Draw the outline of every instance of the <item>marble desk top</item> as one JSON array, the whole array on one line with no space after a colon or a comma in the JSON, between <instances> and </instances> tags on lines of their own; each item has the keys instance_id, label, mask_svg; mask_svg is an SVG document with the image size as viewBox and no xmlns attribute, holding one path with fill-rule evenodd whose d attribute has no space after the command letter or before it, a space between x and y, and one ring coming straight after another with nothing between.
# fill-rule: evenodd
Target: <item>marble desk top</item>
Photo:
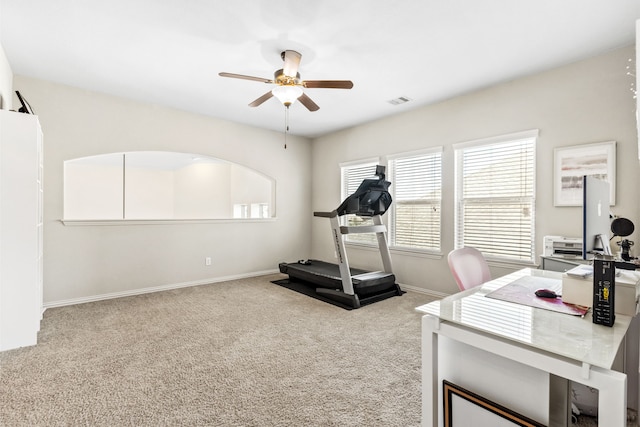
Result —
<instances>
[{"instance_id":1,"label":"marble desk top","mask_svg":"<svg viewBox=\"0 0 640 427\"><path fill-rule=\"evenodd\" d=\"M493 280L482 285L416 308L418 312L437 317L442 321L462 326L581 362L610 370L632 319L628 316L617 314L613 328L592 323L591 310L583 317L571 315L485 297L489 293L525 276L538 277L547 285L550 279L557 279L561 284L561 273L527 268Z\"/></svg>"}]
</instances>

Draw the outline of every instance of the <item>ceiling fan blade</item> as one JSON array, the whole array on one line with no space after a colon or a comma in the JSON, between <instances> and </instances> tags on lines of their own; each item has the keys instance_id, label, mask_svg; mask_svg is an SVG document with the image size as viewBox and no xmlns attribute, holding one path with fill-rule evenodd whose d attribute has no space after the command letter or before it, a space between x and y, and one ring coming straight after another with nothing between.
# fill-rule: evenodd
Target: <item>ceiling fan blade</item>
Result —
<instances>
[{"instance_id":1,"label":"ceiling fan blade","mask_svg":"<svg viewBox=\"0 0 640 427\"><path fill-rule=\"evenodd\" d=\"M319 106L304 93L297 98L300 103L304 105L311 112L319 110Z\"/></svg>"},{"instance_id":2,"label":"ceiling fan blade","mask_svg":"<svg viewBox=\"0 0 640 427\"><path fill-rule=\"evenodd\" d=\"M289 77L296 78L301 58L301 54L296 51L291 50L287 50L282 53L282 57L284 61L283 74Z\"/></svg>"},{"instance_id":3,"label":"ceiling fan blade","mask_svg":"<svg viewBox=\"0 0 640 427\"><path fill-rule=\"evenodd\" d=\"M273 80L259 77L256 77L238 74L224 72L220 72L218 76L225 77L234 78L247 80L251 80L266 83L273 83Z\"/></svg>"},{"instance_id":4,"label":"ceiling fan blade","mask_svg":"<svg viewBox=\"0 0 640 427\"><path fill-rule=\"evenodd\" d=\"M302 82L304 87L309 88L326 88L347 89L351 89L353 86L353 82L346 80L306 80Z\"/></svg>"},{"instance_id":5,"label":"ceiling fan blade","mask_svg":"<svg viewBox=\"0 0 640 427\"><path fill-rule=\"evenodd\" d=\"M256 107L260 105L272 97L273 95L271 91L269 91L264 94L249 104L250 107Z\"/></svg>"}]
</instances>

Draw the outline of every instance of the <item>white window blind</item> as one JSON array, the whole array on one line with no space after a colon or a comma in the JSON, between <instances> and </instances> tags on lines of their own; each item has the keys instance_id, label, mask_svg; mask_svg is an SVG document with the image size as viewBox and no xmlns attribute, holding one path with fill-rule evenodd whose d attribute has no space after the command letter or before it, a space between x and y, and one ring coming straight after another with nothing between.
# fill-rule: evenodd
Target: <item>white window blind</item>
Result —
<instances>
[{"instance_id":1,"label":"white window blind","mask_svg":"<svg viewBox=\"0 0 640 427\"><path fill-rule=\"evenodd\" d=\"M535 143L538 131L529 131L522 133L479 142L455 146L456 164L456 247L469 246L477 248L488 258L510 261L533 262L535 254L534 240L535 230Z\"/></svg>"},{"instance_id":2,"label":"white window blind","mask_svg":"<svg viewBox=\"0 0 640 427\"><path fill-rule=\"evenodd\" d=\"M441 242L441 201L442 147L419 153L395 156L389 160L389 179L392 183L392 195L394 200L391 211L390 239L392 247L439 251Z\"/></svg>"},{"instance_id":3,"label":"white window blind","mask_svg":"<svg viewBox=\"0 0 640 427\"><path fill-rule=\"evenodd\" d=\"M341 165L341 182L342 188L341 201L355 192L364 179L369 178L375 178L376 167L379 163L378 159L370 159L359 162ZM377 245L376 235L372 233L366 234L350 234L346 235L346 241L349 242ZM373 225L372 219L367 217L360 217L353 214L343 216L343 224L350 226Z\"/></svg>"}]
</instances>

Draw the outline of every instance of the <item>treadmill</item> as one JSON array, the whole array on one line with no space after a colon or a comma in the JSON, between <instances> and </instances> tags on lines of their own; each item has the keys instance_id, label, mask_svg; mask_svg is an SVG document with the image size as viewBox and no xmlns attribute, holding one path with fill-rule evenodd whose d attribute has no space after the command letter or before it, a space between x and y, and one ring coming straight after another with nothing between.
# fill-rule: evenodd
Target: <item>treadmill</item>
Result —
<instances>
[{"instance_id":1,"label":"treadmill","mask_svg":"<svg viewBox=\"0 0 640 427\"><path fill-rule=\"evenodd\" d=\"M375 171L376 178L365 179L354 193L347 197L336 210L329 212L314 212L314 217L329 218L338 262L334 264L318 260L302 260L295 263L279 263L279 270L294 280L315 288L317 296L351 308L357 309L364 305L402 294L402 290L395 282L386 235L386 228L381 218L393 201L387 189L391 183L385 180L385 167L378 165ZM375 232L384 270L371 272L349 267L344 240L344 235ZM353 214L363 217L371 217L374 225L354 226L341 226L339 217L348 214Z\"/></svg>"}]
</instances>

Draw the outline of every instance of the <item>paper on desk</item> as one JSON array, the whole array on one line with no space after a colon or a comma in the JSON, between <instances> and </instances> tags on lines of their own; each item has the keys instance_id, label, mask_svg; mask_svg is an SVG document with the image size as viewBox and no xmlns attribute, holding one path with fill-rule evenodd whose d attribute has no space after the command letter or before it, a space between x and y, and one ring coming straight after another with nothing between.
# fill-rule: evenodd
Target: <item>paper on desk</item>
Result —
<instances>
[{"instance_id":1,"label":"paper on desk","mask_svg":"<svg viewBox=\"0 0 640 427\"><path fill-rule=\"evenodd\" d=\"M562 290L562 280L532 276L524 276L486 295L487 297L528 306L544 309L561 313L575 315L584 316L589 308L562 302L561 298L550 299L546 298L540 298L535 295L535 291L539 289L548 289L560 294Z\"/></svg>"},{"instance_id":2,"label":"paper on desk","mask_svg":"<svg viewBox=\"0 0 640 427\"><path fill-rule=\"evenodd\" d=\"M593 275L593 266L591 265L579 265L567 271L566 270L566 274L577 277L585 278L590 276Z\"/></svg>"}]
</instances>

